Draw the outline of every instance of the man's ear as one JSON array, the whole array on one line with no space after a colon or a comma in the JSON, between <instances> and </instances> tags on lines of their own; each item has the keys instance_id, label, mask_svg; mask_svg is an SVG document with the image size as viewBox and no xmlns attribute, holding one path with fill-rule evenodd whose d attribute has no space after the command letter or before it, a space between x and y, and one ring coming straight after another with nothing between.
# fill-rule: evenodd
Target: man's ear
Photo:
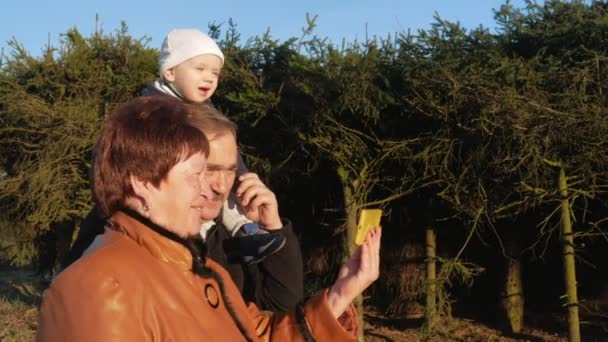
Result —
<instances>
[{"instance_id":1,"label":"man's ear","mask_svg":"<svg viewBox=\"0 0 608 342\"><path fill-rule=\"evenodd\" d=\"M168 69L163 72L163 77L166 81L170 82L174 82L175 80L175 69L174 67Z\"/></svg>"}]
</instances>

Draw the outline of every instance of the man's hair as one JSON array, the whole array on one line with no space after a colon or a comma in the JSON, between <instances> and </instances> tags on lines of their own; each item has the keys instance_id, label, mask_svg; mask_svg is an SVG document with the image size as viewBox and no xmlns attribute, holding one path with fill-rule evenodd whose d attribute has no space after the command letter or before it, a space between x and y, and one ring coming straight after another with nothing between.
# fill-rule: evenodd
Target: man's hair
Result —
<instances>
[{"instance_id":1,"label":"man's hair","mask_svg":"<svg viewBox=\"0 0 608 342\"><path fill-rule=\"evenodd\" d=\"M165 179L173 166L197 153L203 153L208 157L209 147L208 140L199 127L202 114L197 106L185 103L179 100L164 96L155 97L139 97L117 108L105 122L96 146L92 180L94 198L99 209L104 216L108 217L125 205L127 199L136 195L131 184L131 177L136 177L143 181L149 182L156 187Z\"/></svg>"},{"instance_id":2,"label":"man's hair","mask_svg":"<svg viewBox=\"0 0 608 342\"><path fill-rule=\"evenodd\" d=\"M227 117L214 107L205 103L200 104L193 104L192 106L194 107L192 125L196 127L204 133L208 137L217 134L231 133L236 139L237 135L237 125Z\"/></svg>"}]
</instances>

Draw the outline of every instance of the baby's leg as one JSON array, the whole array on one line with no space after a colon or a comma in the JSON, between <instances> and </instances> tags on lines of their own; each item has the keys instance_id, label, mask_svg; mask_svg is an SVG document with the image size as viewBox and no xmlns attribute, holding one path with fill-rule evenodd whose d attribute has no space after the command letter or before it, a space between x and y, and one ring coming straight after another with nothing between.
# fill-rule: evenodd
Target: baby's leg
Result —
<instances>
[{"instance_id":1,"label":"baby's leg","mask_svg":"<svg viewBox=\"0 0 608 342\"><path fill-rule=\"evenodd\" d=\"M243 209L235 195L231 192L229 195L228 199L224 204L221 215L221 220L225 227L230 232L232 236L236 235L239 229L248 223L253 223L244 214Z\"/></svg>"}]
</instances>

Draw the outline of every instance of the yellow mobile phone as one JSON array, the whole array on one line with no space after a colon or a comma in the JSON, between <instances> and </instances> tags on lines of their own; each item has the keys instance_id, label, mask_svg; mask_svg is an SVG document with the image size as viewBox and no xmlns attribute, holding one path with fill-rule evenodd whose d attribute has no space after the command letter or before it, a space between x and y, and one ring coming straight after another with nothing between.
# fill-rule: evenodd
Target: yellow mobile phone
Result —
<instances>
[{"instance_id":1,"label":"yellow mobile phone","mask_svg":"<svg viewBox=\"0 0 608 342\"><path fill-rule=\"evenodd\" d=\"M379 226L381 221L382 211L381 209L362 209L360 213L355 242L358 245L362 245L365 241L369 231L374 227Z\"/></svg>"}]
</instances>

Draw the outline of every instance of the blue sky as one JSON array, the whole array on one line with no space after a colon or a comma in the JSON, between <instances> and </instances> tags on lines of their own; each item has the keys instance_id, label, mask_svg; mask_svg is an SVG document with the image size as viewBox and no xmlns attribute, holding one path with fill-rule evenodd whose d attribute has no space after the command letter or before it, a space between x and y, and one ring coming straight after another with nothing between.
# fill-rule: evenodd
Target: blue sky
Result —
<instances>
[{"instance_id":1,"label":"blue sky","mask_svg":"<svg viewBox=\"0 0 608 342\"><path fill-rule=\"evenodd\" d=\"M95 28L95 15L99 14L101 27L107 32L117 30L122 20L126 21L132 36L139 38L146 35L151 38L150 47L159 47L166 33L174 28L193 27L206 31L210 22L222 23L231 18L236 22L239 31L244 39L257 35L261 35L269 28L272 36L280 40L301 35L302 28L306 26L306 14L318 15L316 34L340 43L343 37L348 41L365 39L366 25L368 34L385 37L390 33L429 28L436 11L442 18L452 21L459 21L465 28L473 28L482 25L491 29L495 26L492 9L497 9L507 0L375 0L371 1L355 0L301 0L295 3L284 0L233 0L215 1L197 0L148 1L136 0L3 0L0 9L0 47L8 53L7 41L14 37L33 55L39 55L49 40L56 46L61 34L71 27L77 27L81 33L88 37ZM511 0L515 7L523 7L524 0Z\"/></svg>"}]
</instances>

